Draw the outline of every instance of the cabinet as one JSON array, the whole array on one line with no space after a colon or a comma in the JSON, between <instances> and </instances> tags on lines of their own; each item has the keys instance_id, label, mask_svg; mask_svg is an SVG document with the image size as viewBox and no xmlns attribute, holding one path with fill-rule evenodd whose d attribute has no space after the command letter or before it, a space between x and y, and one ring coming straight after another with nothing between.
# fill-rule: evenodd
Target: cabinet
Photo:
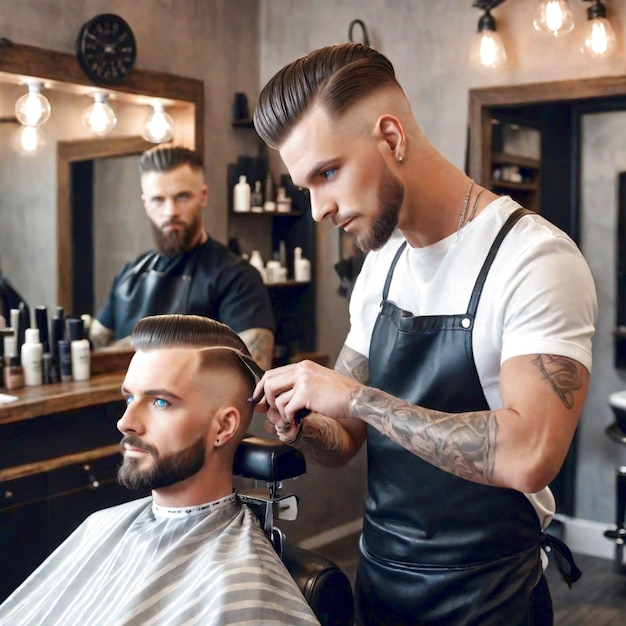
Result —
<instances>
[{"instance_id":1,"label":"cabinet","mask_svg":"<svg viewBox=\"0 0 626 626\"><path fill-rule=\"evenodd\" d=\"M229 215L228 229L229 247L237 253L248 255L254 250L259 250L265 263L279 254L280 242L284 242L287 278L284 282L267 284L269 294L277 324L275 347L275 364L283 364L303 353L314 353L316 348L315 299L315 226L311 214L308 195L293 184L289 176L285 173L273 181L276 187L283 187L291 201L291 211L287 212L240 213L233 211L233 189L241 175L245 175L253 190L255 181L265 182L268 171L268 159L262 146L257 157L240 156L237 163L229 164L227 174L227 191ZM304 283L294 281L294 249L300 246L304 257L311 262L311 281ZM232 122L235 128L250 128L252 123L244 121Z\"/></svg>"}]
</instances>

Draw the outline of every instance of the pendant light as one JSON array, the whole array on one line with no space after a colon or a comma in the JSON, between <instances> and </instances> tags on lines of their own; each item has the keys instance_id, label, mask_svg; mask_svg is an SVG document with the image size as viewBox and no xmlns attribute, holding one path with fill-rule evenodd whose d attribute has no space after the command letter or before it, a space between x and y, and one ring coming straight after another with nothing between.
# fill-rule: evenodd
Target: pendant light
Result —
<instances>
[{"instance_id":1,"label":"pendant light","mask_svg":"<svg viewBox=\"0 0 626 626\"><path fill-rule=\"evenodd\" d=\"M539 0L533 23L535 29L549 33L557 37L564 35L572 31L574 27L574 16L567 0Z\"/></svg>"},{"instance_id":2,"label":"pendant light","mask_svg":"<svg viewBox=\"0 0 626 626\"><path fill-rule=\"evenodd\" d=\"M20 97L17 101L15 107L15 113L17 118L23 125L33 127L38 126L46 122L50 118L51 108L49 102L46 97L41 94L42 83L38 80L30 79L24 82L28 87L28 93Z\"/></svg>"},{"instance_id":3,"label":"pendant light","mask_svg":"<svg viewBox=\"0 0 626 626\"><path fill-rule=\"evenodd\" d=\"M479 19L477 32L474 36L471 43L469 56L470 62L474 67L481 68L496 68L501 66L506 63L507 57L503 42L499 34L496 30L496 23L488 7L483 16Z\"/></svg>"},{"instance_id":4,"label":"pendant light","mask_svg":"<svg viewBox=\"0 0 626 626\"><path fill-rule=\"evenodd\" d=\"M606 17L606 9L601 0L585 0L595 3L587 9L588 19L584 27L583 40L581 47L581 51L588 56L595 58L605 58L610 56L614 53L617 46L615 33L609 21Z\"/></svg>"},{"instance_id":5,"label":"pendant light","mask_svg":"<svg viewBox=\"0 0 626 626\"><path fill-rule=\"evenodd\" d=\"M35 156L42 152L46 144L45 135L40 126L30 126L24 125L19 128L13 140L13 147L17 153L22 156L29 157Z\"/></svg>"},{"instance_id":6,"label":"pendant light","mask_svg":"<svg viewBox=\"0 0 626 626\"><path fill-rule=\"evenodd\" d=\"M153 103L153 113L150 114L145 124L143 135L144 139L153 143L161 143L170 141L173 137L174 133L174 123L172 117L165 112L163 103L157 101Z\"/></svg>"},{"instance_id":7,"label":"pendant light","mask_svg":"<svg viewBox=\"0 0 626 626\"><path fill-rule=\"evenodd\" d=\"M98 136L106 136L111 132L117 123L117 119L114 111L107 101L108 94L101 92L94 92L92 95L94 102L84 110L82 118L84 126L94 134Z\"/></svg>"}]
</instances>

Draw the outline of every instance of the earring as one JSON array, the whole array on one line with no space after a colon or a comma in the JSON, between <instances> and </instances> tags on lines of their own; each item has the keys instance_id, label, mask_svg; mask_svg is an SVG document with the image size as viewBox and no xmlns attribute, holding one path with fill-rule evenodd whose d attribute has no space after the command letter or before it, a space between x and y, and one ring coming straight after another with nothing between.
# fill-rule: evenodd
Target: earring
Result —
<instances>
[{"instance_id":1,"label":"earring","mask_svg":"<svg viewBox=\"0 0 626 626\"><path fill-rule=\"evenodd\" d=\"M403 162L403 155L399 155L398 158L398 162L401 163Z\"/></svg>"}]
</instances>

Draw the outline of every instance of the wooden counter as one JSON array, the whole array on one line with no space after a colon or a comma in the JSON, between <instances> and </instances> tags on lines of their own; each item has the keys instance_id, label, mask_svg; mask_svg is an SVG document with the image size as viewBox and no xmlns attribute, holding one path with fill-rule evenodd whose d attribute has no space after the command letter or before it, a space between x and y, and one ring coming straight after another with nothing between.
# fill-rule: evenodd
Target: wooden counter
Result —
<instances>
[{"instance_id":1,"label":"wooden counter","mask_svg":"<svg viewBox=\"0 0 626 626\"><path fill-rule=\"evenodd\" d=\"M118 371L95 375L87 381L58 383L9 391L2 389L3 393L17 396L19 400L0 405L0 425L31 419L42 416L109 402L122 399L120 389L126 371Z\"/></svg>"}]
</instances>

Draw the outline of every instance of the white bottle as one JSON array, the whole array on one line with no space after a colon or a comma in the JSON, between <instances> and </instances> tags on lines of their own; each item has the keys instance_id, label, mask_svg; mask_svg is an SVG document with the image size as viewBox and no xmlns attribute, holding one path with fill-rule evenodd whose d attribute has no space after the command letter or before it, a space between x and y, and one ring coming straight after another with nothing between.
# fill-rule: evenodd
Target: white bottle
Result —
<instances>
[{"instance_id":1,"label":"white bottle","mask_svg":"<svg viewBox=\"0 0 626 626\"><path fill-rule=\"evenodd\" d=\"M70 341L71 367L72 381L83 381L90 379L90 357L91 357L89 340L85 338L84 323L82 319L67 319Z\"/></svg>"},{"instance_id":2,"label":"white bottle","mask_svg":"<svg viewBox=\"0 0 626 626\"><path fill-rule=\"evenodd\" d=\"M23 369L24 379L25 386L38 386L42 385L42 368L43 346L40 341L39 328L29 328L25 330L25 341L21 348L21 361Z\"/></svg>"},{"instance_id":3,"label":"white bottle","mask_svg":"<svg viewBox=\"0 0 626 626\"><path fill-rule=\"evenodd\" d=\"M300 247L296 247L294 251L294 277L297 282L309 282L311 279L311 266L310 261L302 256L302 250Z\"/></svg>"},{"instance_id":4,"label":"white bottle","mask_svg":"<svg viewBox=\"0 0 626 626\"><path fill-rule=\"evenodd\" d=\"M241 175L238 182L234 187L233 207L235 212L250 212L251 208L251 189L249 184L248 184L246 176Z\"/></svg>"},{"instance_id":5,"label":"white bottle","mask_svg":"<svg viewBox=\"0 0 626 626\"><path fill-rule=\"evenodd\" d=\"M262 276L263 282L267 282L267 277L264 263L261 255L258 250L253 250L249 261L251 265L257 269Z\"/></svg>"}]
</instances>

